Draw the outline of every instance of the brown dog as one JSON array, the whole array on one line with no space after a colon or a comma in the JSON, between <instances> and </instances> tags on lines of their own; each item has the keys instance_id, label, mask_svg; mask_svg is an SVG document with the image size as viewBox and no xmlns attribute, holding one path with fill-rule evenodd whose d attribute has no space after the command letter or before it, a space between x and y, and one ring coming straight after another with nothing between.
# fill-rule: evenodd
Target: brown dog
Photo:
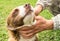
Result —
<instances>
[{"instance_id":1,"label":"brown dog","mask_svg":"<svg viewBox=\"0 0 60 41\"><path fill-rule=\"evenodd\" d=\"M37 40L36 35L31 38L27 39L23 38L20 34L20 29L23 27L29 26L33 27L31 25L33 24L34 20L34 15L35 17L34 11L32 7L33 6L28 5L30 4L26 4L22 6L20 6L18 7L13 10L12 11L8 17L7 22L7 26L9 34L9 38L8 41L36 41ZM24 25L25 26L23 26L23 25Z\"/></svg>"}]
</instances>

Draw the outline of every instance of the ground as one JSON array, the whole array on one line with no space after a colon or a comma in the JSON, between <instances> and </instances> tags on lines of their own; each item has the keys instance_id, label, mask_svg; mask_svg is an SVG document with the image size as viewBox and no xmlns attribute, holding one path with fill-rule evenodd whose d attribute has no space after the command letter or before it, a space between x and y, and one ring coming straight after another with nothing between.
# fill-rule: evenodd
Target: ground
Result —
<instances>
[{"instance_id":1,"label":"ground","mask_svg":"<svg viewBox=\"0 0 60 41\"><path fill-rule=\"evenodd\" d=\"M12 9L18 6L22 5L26 3L30 3L34 8L35 5L37 0L0 0L0 41L7 41L8 37L7 29L5 28L7 28L6 25L6 20L8 16ZM40 32L38 37L39 39L39 41L60 41L60 30L48 30ZM51 19L52 15L53 16L47 9L45 10L41 13L38 15L45 17L47 19Z\"/></svg>"}]
</instances>

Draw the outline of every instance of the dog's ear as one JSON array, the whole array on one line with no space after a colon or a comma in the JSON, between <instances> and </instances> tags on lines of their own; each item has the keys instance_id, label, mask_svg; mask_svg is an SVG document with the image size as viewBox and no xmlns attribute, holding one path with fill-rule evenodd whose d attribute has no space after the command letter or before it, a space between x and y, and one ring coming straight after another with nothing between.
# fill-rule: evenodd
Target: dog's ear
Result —
<instances>
[{"instance_id":1,"label":"dog's ear","mask_svg":"<svg viewBox=\"0 0 60 41\"><path fill-rule=\"evenodd\" d=\"M12 17L16 17L18 14L19 13L19 9L15 9L11 12L12 16Z\"/></svg>"},{"instance_id":2,"label":"dog's ear","mask_svg":"<svg viewBox=\"0 0 60 41\"><path fill-rule=\"evenodd\" d=\"M7 23L8 25L13 22L14 18L18 15L19 11L20 10L16 8L12 10L7 19Z\"/></svg>"}]
</instances>

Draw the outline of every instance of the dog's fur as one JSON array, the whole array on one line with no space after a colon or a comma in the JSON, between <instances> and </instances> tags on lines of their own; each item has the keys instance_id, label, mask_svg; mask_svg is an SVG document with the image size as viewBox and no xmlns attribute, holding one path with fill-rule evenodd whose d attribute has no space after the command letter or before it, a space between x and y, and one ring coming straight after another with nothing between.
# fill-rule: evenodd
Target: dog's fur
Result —
<instances>
[{"instance_id":1,"label":"dog's fur","mask_svg":"<svg viewBox=\"0 0 60 41\"><path fill-rule=\"evenodd\" d=\"M7 26L9 34L9 38L8 41L37 41L36 35L31 38L27 39L26 39L21 36L19 30L20 32L20 27L21 29L24 24L26 28L26 26L31 26L32 25L34 20L34 16L35 16L33 11L34 11L32 7L28 4L25 5L21 6L20 6L12 10L12 11L8 17L7 20Z\"/></svg>"},{"instance_id":2,"label":"dog's fur","mask_svg":"<svg viewBox=\"0 0 60 41\"><path fill-rule=\"evenodd\" d=\"M55 15L60 14L60 0L52 0L52 5L50 6L50 10L54 16L57 16Z\"/></svg>"}]
</instances>

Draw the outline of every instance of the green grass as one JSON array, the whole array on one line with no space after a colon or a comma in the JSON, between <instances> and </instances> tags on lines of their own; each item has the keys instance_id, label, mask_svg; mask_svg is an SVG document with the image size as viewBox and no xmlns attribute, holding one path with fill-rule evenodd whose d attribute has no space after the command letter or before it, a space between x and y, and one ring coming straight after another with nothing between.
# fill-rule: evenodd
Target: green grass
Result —
<instances>
[{"instance_id":1,"label":"green grass","mask_svg":"<svg viewBox=\"0 0 60 41\"><path fill-rule=\"evenodd\" d=\"M36 0L0 0L0 41L7 41L8 37L8 35L6 27L6 21L7 17L13 8L17 7L18 6L22 5L26 3L29 3L33 6L35 6L36 2ZM39 35L39 41L60 41L60 30L54 30L56 31L51 30L47 30L47 31L40 32ZM52 15L48 10L44 10L40 15L48 19L51 19Z\"/></svg>"}]
</instances>

